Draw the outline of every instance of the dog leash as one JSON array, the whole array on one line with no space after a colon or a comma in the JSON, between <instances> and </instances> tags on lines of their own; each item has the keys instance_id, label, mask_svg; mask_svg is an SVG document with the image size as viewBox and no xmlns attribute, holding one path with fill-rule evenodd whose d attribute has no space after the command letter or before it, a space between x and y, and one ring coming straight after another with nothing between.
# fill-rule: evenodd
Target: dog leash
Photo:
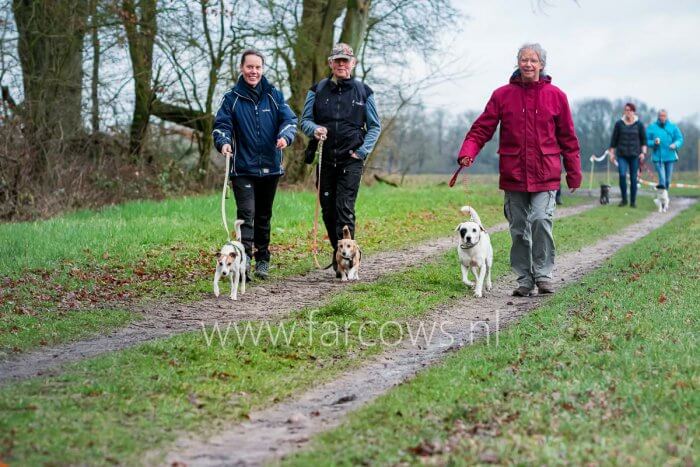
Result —
<instances>
[{"instance_id":1,"label":"dog leash","mask_svg":"<svg viewBox=\"0 0 700 467\"><path fill-rule=\"evenodd\" d=\"M323 142L325 138L323 137L319 139L317 151L318 155L318 172L315 209L314 216L314 221L312 233L313 240L312 247L312 252L314 264L317 269L323 269L318 260L318 233L319 217L321 197L321 188L320 190L321 182L322 159L323 149Z\"/></svg>"},{"instance_id":2,"label":"dog leash","mask_svg":"<svg viewBox=\"0 0 700 467\"><path fill-rule=\"evenodd\" d=\"M226 154L226 165L225 174L222 193L221 204L221 212L223 224L227 235L227 238L230 239L230 232L227 223L225 207L225 202L228 185L228 181L230 166L230 162L231 156Z\"/></svg>"}]
</instances>

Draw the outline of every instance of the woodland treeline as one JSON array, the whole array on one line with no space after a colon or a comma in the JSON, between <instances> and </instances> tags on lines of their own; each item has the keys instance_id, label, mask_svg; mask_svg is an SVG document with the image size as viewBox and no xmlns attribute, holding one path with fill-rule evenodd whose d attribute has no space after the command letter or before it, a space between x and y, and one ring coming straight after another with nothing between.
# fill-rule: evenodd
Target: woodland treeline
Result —
<instances>
[{"instance_id":1,"label":"woodland treeline","mask_svg":"<svg viewBox=\"0 0 700 467\"><path fill-rule=\"evenodd\" d=\"M49 216L62 211L140 198L154 198L205 191L221 183L222 160L213 152L211 134L213 118L220 96L237 80L239 54L252 46L266 54L266 77L283 90L296 114L300 114L308 87L328 74L326 58L334 41L350 43L359 59L356 76L370 83L377 94L384 130L367 170L400 175L411 173L446 173L454 169L454 157L466 131L481 109L455 115L447 109L426 109L420 102L421 91L469 71L455 68L441 38L455 33L463 18L448 0L0 0L0 219L15 220ZM574 113L585 159L604 150L625 100L592 99L574 104ZM285 184L304 184L310 171L303 163L303 136L287 151ZM678 169L696 168L698 127L694 122L680 122L689 144L683 149ZM496 141L490 142L473 171L490 172L497 170ZM655 110L637 101L642 119L648 123ZM416 76L416 63L423 63L430 72Z\"/></svg>"},{"instance_id":2,"label":"woodland treeline","mask_svg":"<svg viewBox=\"0 0 700 467\"><path fill-rule=\"evenodd\" d=\"M334 41L351 43L360 61L355 75L370 82L382 96L382 112L391 131L393 117L427 84L403 72L410 60L433 61L440 33L454 25L460 16L447 0L0 0L0 84L2 88L0 218L15 219L51 214L60 210L146 196L159 196L205 188L220 178L220 168L212 167L212 124L219 97L237 79L239 53L252 46L267 56L266 73L269 79L284 90L293 109L300 115L308 87L328 73L326 59ZM287 183L302 182L307 176L300 152L305 142L300 138L287 159Z\"/></svg>"}]
</instances>

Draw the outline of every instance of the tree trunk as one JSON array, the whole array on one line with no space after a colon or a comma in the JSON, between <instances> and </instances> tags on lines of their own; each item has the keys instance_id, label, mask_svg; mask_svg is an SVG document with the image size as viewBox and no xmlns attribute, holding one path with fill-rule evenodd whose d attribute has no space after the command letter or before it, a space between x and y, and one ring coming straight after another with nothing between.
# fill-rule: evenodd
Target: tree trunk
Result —
<instances>
[{"instance_id":1,"label":"tree trunk","mask_svg":"<svg viewBox=\"0 0 700 467\"><path fill-rule=\"evenodd\" d=\"M47 153L59 151L65 141L82 130L81 112L83 42L87 23L87 0L13 0L13 12L18 32L18 51L22 72L24 91L24 100L21 111L30 140L39 151L41 164L45 164Z\"/></svg>"},{"instance_id":2,"label":"tree trunk","mask_svg":"<svg viewBox=\"0 0 700 467\"><path fill-rule=\"evenodd\" d=\"M213 122L213 117L210 113L202 112L188 108L166 103L159 100L154 100L151 105L151 114L161 119L187 127L200 132L204 132L208 128L212 128Z\"/></svg>"},{"instance_id":3,"label":"tree trunk","mask_svg":"<svg viewBox=\"0 0 700 467\"><path fill-rule=\"evenodd\" d=\"M341 41L349 43L357 54L362 45L367 26L371 0L304 0L301 23L297 31L297 39L292 48L294 55L294 67L290 73L290 81L291 95L289 104L297 115L301 116L308 89L315 83L328 76L330 72L327 59L334 42L334 24L345 10ZM307 174L303 161L303 149L305 138L299 138L292 148L292 154L286 168L287 177L291 183L303 181Z\"/></svg>"},{"instance_id":4,"label":"tree trunk","mask_svg":"<svg viewBox=\"0 0 700 467\"><path fill-rule=\"evenodd\" d=\"M99 38L99 22L97 12L97 6L98 0L90 0L90 17L91 41L93 56L91 83L91 128L93 136L97 135L100 129L99 100L98 90L99 88L99 77L100 55L101 54Z\"/></svg>"},{"instance_id":5,"label":"tree trunk","mask_svg":"<svg viewBox=\"0 0 700 467\"><path fill-rule=\"evenodd\" d=\"M349 44L353 49L356 56L358 56L366 33L371 5L371 0L348 0L346 14L344 19L342 33L340 37L340 41Z\"/></svg>"},{"instance_id":6,"label":"tree trunk","mask_svg":"<svg viewBox=\"0 0 700 467\"><path fill-rule=\"evenodd\" d=\"M156 13L157 0L122 0L122 20L127 37L134 81L134 109L130 133L130 151L134 160L140 160L147 133L153 97L152 82L152 71L154 43L157 30Z\"/></svg>"}]
</instances>

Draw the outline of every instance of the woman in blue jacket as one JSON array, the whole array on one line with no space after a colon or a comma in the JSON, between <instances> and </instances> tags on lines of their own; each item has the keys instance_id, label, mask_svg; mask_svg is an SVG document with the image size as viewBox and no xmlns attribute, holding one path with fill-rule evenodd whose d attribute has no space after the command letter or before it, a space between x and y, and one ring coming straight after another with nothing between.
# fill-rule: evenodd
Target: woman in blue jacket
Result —
<instances>
[{"instance_id":1,"label":"woman in blue jacket","mask_svg":"<svg viewBox=\"0 0 700 467\"><path fill-rule=\"evenodd\" d=\"M649 147L652 148L652 158L658 174L659 180L658 187L668 190L670 186L674 164L678 159L677 150L681 148L683 144L683 137L678 127L669 121L667 115L667 111L662 109L658 113L658 120L647 127L647 142Z\"/></svg>"},{"instance_id":2,"label":"woman in blue jacket","mask_svg":"<svg viewBox=\"0 0 700 467\"><path fill-rule=\"evenodd\" d=\"M249 257L256 257L255 275L263 279L268 277L270 257L269 247L272 207L279 179L284 172L282 164L284 150L294 139L296 133L297 117L286 103L283 94L269 83L263 75L264 58L260 52L250 49L243 52L240 64L240 76L236 85L225 94L216 115L213 133L215 146L224 156L231 158L230 177L237 206L237 218L245 221L241 227L242 241ZM256 250L253 256L253 244Z\"/></svg>"}]
</instances>

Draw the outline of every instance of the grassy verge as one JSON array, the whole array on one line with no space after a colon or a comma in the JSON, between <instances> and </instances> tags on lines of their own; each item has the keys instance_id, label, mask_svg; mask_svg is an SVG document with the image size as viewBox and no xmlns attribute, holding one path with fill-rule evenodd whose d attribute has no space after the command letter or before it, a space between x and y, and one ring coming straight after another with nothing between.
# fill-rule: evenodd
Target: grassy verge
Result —
<instances>
[{"instance_id":1,"label":"grassy verge","mask_svg":"<svg viewBox=\"0 0 700 467\"><path fill-rule=\"evenodd\" d=\"M700 427L700 356L698 352L700 285L700 207L696 206L668 225L616 254L605 266L557 294L549 303L499 335L499 346L482 343L463 349L440 366L428 371L352 415L342 427L321 436L311 450L287 460L290 465L422 464L453 465L500 463L520 465L589 464L692 465L698 461L697 439Z\"/></svg>"},{"instance_id":2,"label":"grassy verge","mask_svg":"<svg viewBox=\"0 0 700 467\"><path fill-rule=\"evenodd\" d=\"M382 328L383 324L392 320L402 323L426 313L431 307L465 295L466 291L460 281L455 252L451 251L434 262L386 276L373 284L358 284L332 298L321 308L301 312L280 324L238 323L239 336L244 334L246 324L251 324L249 338L238 339L233 329L225 346L215 339L213 345L207 345L202 333L187 334L79 363L63 374L53 378L40 378L4 387L0 397L0 455L7 461L105 464L117 458L123 463L131 463L145 450L172 440L179 431L214 429L222 423L245 417L251 409L271 404L332 376L384 349L380 341L394 342L399 332L395 326ZM643 211L605 207L556 221L555 230L560 252L571 251L616 231L649 213ZM507 231L492 235L496 256L494 276L498 277L507 271L509 240ZM256 345L251 336L261 330L262 335Z\"/></svg>"},{"instance_id":3,"label":"grassy verge","mask_svg":"<svg viewBox=\"0 0 700 467\"><path fill-rule=\"evenodd\" d=\"M222 243L219 198L215 195L155 202L147 201L129 203L95 212L84 211L47 221L0 225L0 281L0 353L23 351L41 345L50 345L75 339L121 325L135 318L116 304L125 299L167 297L184 300L198 298L211 293L211 279L214 263L213 253ZM459 218L457 209L464 201L464 191L443 186L412 184L402 189L378 185L362 188L358 202L358 234L367 253L398 247L448 233ZM274 260L273 279L312 269L310 235L314 204L313 193L284 191L277 196L273 221L272 246ZM502 197L495 185L481 185L474 183L471 200L483 208L483 218L487 225L500 220ZM235 207L231 198L228 211L234 217ZM330 251L323 251L322 263L330 257Z\"/></svg>"}]
</instances>

